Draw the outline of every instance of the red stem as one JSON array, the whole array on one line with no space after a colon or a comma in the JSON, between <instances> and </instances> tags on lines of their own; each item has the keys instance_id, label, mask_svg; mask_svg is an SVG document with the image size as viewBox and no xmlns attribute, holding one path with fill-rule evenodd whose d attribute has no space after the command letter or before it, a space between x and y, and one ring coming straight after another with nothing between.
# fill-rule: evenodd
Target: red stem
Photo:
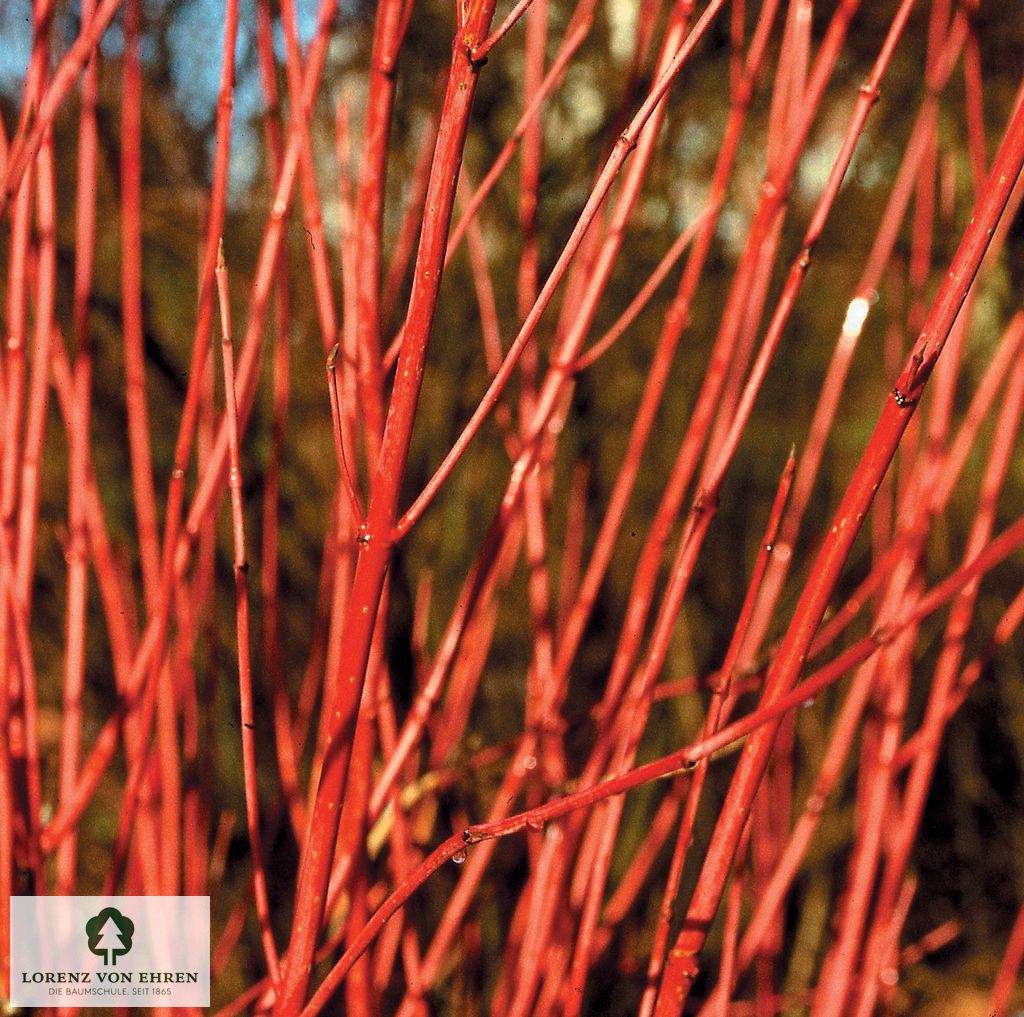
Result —
<instances>
[{"instance_id":1,"label":"red stem","mask_svg":"<svg viewBox=\"0 0 1024 1017\"><path fill-rule=\"evenodd\" d=\"M786 634L767 677L763 702L768 705L792 688L879 482L885 473L973 281L1024 160L1024 108L1016 108L988 184L929 313L909 365L898 378L836 514L832 528L817 557ZM746 812L763 776L779 724L768 724L749 738L727 795L681 932L665 972L658 1002L657 1017L679 1016L699 967L698 958L717 907Z\"/></svg>"},{"instance_id":2,"label":"red stem","mask_svg":"<svg viewBox=\"0 0 1024 1017\"><path fill-rule=\"evenodd\" d=\"M249 598L247 574L249 566L246 551L239 439L235 388L233 348L227 273L221 245L216 268L216 275L220 312L226 416L229 436L231 512L234 548L234 567L240 706L240 727L247 820L257 915L259 920L264 955L272 981L276 985L280 978L277 953L270 922L270 912L261 841L255 741L256 716L254 712L250 652Z\"/></svg>"},{"instance_id":3,"label":"red stem","mask_svg":"<svg viewBox=\"0 0 1024 1017\"><path fill-rule=\"evenodd\" d=\"M426 202L426 213L417 256L408 320L365 521L359 533L360 550L345 619L340 679L331 705L327 752L312 809L310 833L302 855L296 891L296 906L286 968L274 1012L279 1017L296 1013L302 1006L311 973L311 962L323 917L327 884L339 820L353 738L377 610L390 557L391 534L408 450L438 293L457 177L456 170L465 140L479 69L468 54L474 40L483 37L493 13L493 0L475 2L461 36L467 49L455 45Z\"/></svg>"}]
</instances>

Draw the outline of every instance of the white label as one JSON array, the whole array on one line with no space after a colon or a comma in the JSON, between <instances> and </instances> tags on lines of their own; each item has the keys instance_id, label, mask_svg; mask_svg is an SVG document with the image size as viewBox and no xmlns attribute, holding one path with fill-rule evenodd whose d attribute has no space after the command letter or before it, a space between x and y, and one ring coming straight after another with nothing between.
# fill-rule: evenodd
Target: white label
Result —
<instances>
[{"instance_id":1,"label":"white label","mask_svg":"<svg viewBox=\"0 0 1024 1017\"><path fill-rule=\"evenodd\" d=\"M210 899L206 896L19 896L11 898L11 1003L18 1007L63 1006L92 1007L189 1007L210 1006Z\"/></svg>"}]
</instances>

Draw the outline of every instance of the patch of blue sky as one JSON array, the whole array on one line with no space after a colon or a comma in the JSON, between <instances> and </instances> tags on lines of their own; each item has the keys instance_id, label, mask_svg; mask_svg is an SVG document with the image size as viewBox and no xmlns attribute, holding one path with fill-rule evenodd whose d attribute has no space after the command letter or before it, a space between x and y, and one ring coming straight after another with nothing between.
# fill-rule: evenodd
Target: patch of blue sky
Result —
<instances>
[{"instance_id":1,"label":"patch of blue sky","mask_svg":"<svg viewBox=\"0 0 1024 1017\"><path fill-rule=\"evenodd\" d=\"M20 94L31 52L32 30L32 6L30 0L0 0L0 89L11 96Z\"/></svg>"},{"instance_id":2,"label":"patch of blue sky","mask_svg":"<svg viewBox=\"0 0 1024 1017\"><path fill-rule=\"evenodd\" d=\"M170 68L175 97L182 112L196 127L211 123L215 109L219 83L224 22L224 5L216 0L193 0L187 3L176 4L168 27L167 42L171 58ZM236 59L244 52L246 33L240 24L236 54Z\"/></svg>"},{"instance_id":3,"label":"patch of blue sky","mask_svg":"<svg viewBox=\"0 0 1024 1017\"><path fill-rule=\"evenodd\" d=\"M220 41L223 35L224 0L189 0L183 3L170 0L175 8L168 35L176 96L184 113L197 125L209 122L216 102L220 73ZM261 95L257 73L253 61L246 67L246 56L253 54L255 27L255 0L241 0L236 60L238 71L235 99L235 118L248 119L260 109ZM317 10L316 0L297 0L296 19L301 46L307 46L315 33ZM284 38L279 22L274 22L274 45L278 59L284 61Z\"/></svg>"},{"instance_id":4,"label":"patch of blue sky","mask_svg":"<svg viewBox=\"0 0 1024 1017\"><path fill-rule=\"evenodd\" d=\"M144 63L156 56L156 40L148 26L166 24L166 42L171 58L171 79L175 104L195 127L213 126L219 89L224 18L224 0L144 0L140 55ZM263 155L259 133L255 125L264 103L255 58L255 0L240 0L233 116L232 149L229 178L229 198L241 196L255 178ZM31 52L32 34L32 0L0 0L0 90L14 97L20 94ZM296 0L296 21L301 46L305 49L314 37L317 22L318 0ZM123 54L124 36L118 19L114 20L101 41L101 56L114 61ZM58 22L69 43L79 27L73 7ZM284 61L284 36L278 19L274 22L274 46L279 61ZM214 140L209 141L212 160Z\"/></svg>"},{"instance_id":5,"label":"patch of blue sky","mask_svg":"<svg viewBox=\"0 0 1024 1017\"><path fill-rule=\"evenodd\" d=\"M191 0L187 3L176 3L168 31L167 42L171 57L171 71L176 103L186 117L196 126L212 125L215 117L221 71L221 58L224 27L224 4L219 0ZM229 165L229 201L238 198L253 183L261 156L253 124L263 106L262 93L254 59L255 0L240 0L239 23L236 45L236 76L233 111L232 156ZM208 143L212 166L214 142L212 135Z\"/></svg>"},{"instance_id":6,"label":"patch of blue sky","mask_svg":"<svg viewBox=\"0 0 1024 1017\"><path fill-rule=\"evenodd\" d=\"M296 0L296 25L301 46L306 47L312 40L316 29L318 5L314 0ZM284 40L283 31L279 21L275 21L274 30L274 43L276 56L283 61L285 57Z\"/></svg>"},{"instance_id":7,"label":"patch of blue sky","mask_svg":"<svg viewBox=\"0 0 1024 1017\"><path fill-rule=\"evenodd\" d=\"M221 68L220 56L224 25L224 5L222 0L190 0L186 4L169 0L176 7L168 36L176 101L183 112L196 126L212 123L215 114ZM263 96L255 59L255 0L240 0L231 160L229 171L229 201L242 195L255 179L263 155L258 131L254 129L254 122L263 108ZM305 48L314 37L317 19L317 0L298 0L296 7L297 28L301 45ZM274 22L274 45L278 59L284 61L284 38L279 21Z\"/></svg>"},{"instance_id":8,"label":"patch of blue sky","mask_svg":"<svg viewBox=\"0 0 1024 1017\"><path fill-rule=\"evenodd\" d=\"M206 120L211 103L215 103L220 70L220 41L223 30L224 0L144 0L144 30L139 49L144 62L155 54L155 41L145 33L145 24L167 18L176 95L187 115L199 122ZM10 94L20 92L30 56L32 37L32 0L0 0L0 89ZM299 38L303 48L312 40L316 28L318 0L296 0L296 15ZM251 41L255 16L253 0L242 0L240 12L239 45L238 58ZM116 18L101 40L101 54L110 59L119 58L123 50L123 33ZM278 58L284 61L284 41L280 23L274 22L274 44Z\"/></svg>"}]
</instances>

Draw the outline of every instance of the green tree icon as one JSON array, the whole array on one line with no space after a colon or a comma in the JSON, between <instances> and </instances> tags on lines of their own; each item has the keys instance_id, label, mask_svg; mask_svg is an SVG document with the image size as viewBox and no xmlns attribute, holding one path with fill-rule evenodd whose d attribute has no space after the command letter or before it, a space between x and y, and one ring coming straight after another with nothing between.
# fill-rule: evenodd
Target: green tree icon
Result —
<instances>
[{"instance_id":1,"label":"green tree icon","mask_svg":"<svg viewBox=\"0 0 1024 1017\"><path fill-rule=\"evenodd\" d=\"M104 965L116 965L116 958L128 953L132 947L132 939L135 928L134 923L129 918L113 907L106 907L95 916L87 921L85 928L88 939L88 946L91 952L104 958Z\"/></svg>"}]
</instances>

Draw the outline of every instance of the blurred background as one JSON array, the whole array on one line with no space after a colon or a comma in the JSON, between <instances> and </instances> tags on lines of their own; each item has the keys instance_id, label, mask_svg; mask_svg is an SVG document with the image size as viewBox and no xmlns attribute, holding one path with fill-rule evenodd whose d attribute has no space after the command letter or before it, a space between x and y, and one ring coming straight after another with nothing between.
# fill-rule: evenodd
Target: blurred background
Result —
<instances>
[{"instance_id":1,"label":"blurred background","mask_svg":"<svg viewBox=\"0 0 1024 1017\"><path fill-rule=\"evenodd\" d=\"M719 664L738 612L780 470L791 445L802 446L829 356L875 233L921 97L928 5L920 3L895 57L733 466L662 677L707 675ZM905 1013L979 1014L1024 890L1024 643L1018 634L1000 654L951 723L913 860L920 883L903 939L910 943L952 918L962 922L961 934L909 973L897 1005ZM143 5L143 277L146 361L156 485L162 511L191 350L200 248L210 185L223 12L218 0L147 0ZM584 744L624 612L634 566L694 400L762 178L770 84L759 83L738 167L620 542L574 670L566 709L568 746ZM292 213L286 243L293 291L291 400L281 485L281 633L289 687L296 696L312 635L317 579L335 477L323 359L300 214ZM635 106L651 81L629 77L637 2L606 0L563 86L547 104L538 217L542 279L563 245L602 162L610 125ZM728 110L728 24L721 20L677 82L642 202L595 326L595 337L616 319L677 234L701 209ZM93 462L115 550L138 576L126 430L120 331L119 118L123 39L115 21L101 45L97 248L91 322L95 348ZM402 716L416 687L410 629L417 584L429 573L435 590L427 645L434 647L508 475L500 430L491 422L393 563L388 649L396 705ZM552 569L559 569L570 473L586 464L585 549L607 504L667 303L675 287L676 269L622 341L579 378L559 448L552 502ZM892 330L909 348L907 272L892 271L868 319L769 642L782 631L821 533L851 473L893 377ZM446 271L402 503L419 492L473 410L488 380L465 248ZM229 723L237 714L230 523L221 511L215 616L196 668L224 725L208 732L216 771L214 813L239 816L214 916L215 935L248 876L239 744ZM67 459L56 401L51 399L32 638L39 672L47 798L56 784L66 572ZM241 1L226 247L240 323L270 200L252 1ZM451 3L417 0L400 62L385 211L385 254L395 242L424 135L431 131L454 23ZM896 5L863 3L800 167L783 229L770 309L839 146L861 82L876 55ZM346 98L358 147L374 6L343 0L311 121L334 287L340 292L338 172L334 134L335 104ZM528 662L526 568L520 560L503 597L494 642L462 752L501 742L521 731L524 677ZM960 71L953 74L941 107L936 231L927 297L947 264L970 214L972 194ZM1017 4L984 0L974 16L984 62L984 110L990 161L1024 70L1024 14ZM466 161L469 180L480 181L522 112L522 37L514 29L482 73ZM1024 268L1024 232L1012 229L1004 259L983 277L968 337L958 412L962 412L1010 315L1019 307ZM855 781L849 780L815 841L795 894L805 906L788 933L820 939L845 872ZM483 944L478 986L444 984L431 998L436 1013L464 1013L494 974L492 951L510 916L500 888L525 880L524 845L514 838L500 845L478 906ZM502 177L480 217L506 344L513 336L520 243L515 169ZM74 92L55 122L60 220L58 317L70 335L78 101ZM0 110L9 136L15 126L31 40L31 7L23 0L0 0ZM957 567L974 507L991 421L927 550L932 581ZM266 371L243 448L252 575L259 575L260 495L270 448L270 394ZM115 828L122 774L114 773L86 817L81 839L84 893L99 889ZM86 746L116 702L96 585L90 587ZM683 697L656 704L640 761L694 739L704 711ZM1024 578L1020 555L984 581L968 656L980 648ZM470 774L444 793L432 843L451 832L444 810L482 817L502 772L501 764ZM280 942L288 929L296 848L284 828L268 858ZM663 789L653 785L629 795L612 881L648 827ZM231 998L263 967L253 922L216 989L215 1004ZM635 1007L636 993L611 967L593 972L594 1013L621 1014ZM799 716L799 752L809 764L824 752L831 696ZM924 623L910 713L917 719L945 620L940 614ZM432 930L455 877L442 870L410 904L419 928ZM622 942L650 930L667 866L664 856L646 895L619 929ZM1018 448L996 529L1019 516L1024 500L1024 456ZM57 3L53 49L59 54L79 32L77 7ZM842 584L848 593L870 568L870 535L859 540ZM382 329L387 340L400 325L410 280L401 277ZM704 814L713 816L731 769L713 766ZM563 34L570 5L554 2L549 13L552 48ZM299 0L299 32L307 43L316 24L314 3ZM254 639L257 709L265 708L259 641ZM814 4L815 45L835 5ZM548 352L558 308L539 327L540 349ZM907 227L896 247L897 267L910 257ZM275 39L283 77L283 40L275 9ZM774 68L778 32L765 66Z\"/></svg>"}]
</instances>

